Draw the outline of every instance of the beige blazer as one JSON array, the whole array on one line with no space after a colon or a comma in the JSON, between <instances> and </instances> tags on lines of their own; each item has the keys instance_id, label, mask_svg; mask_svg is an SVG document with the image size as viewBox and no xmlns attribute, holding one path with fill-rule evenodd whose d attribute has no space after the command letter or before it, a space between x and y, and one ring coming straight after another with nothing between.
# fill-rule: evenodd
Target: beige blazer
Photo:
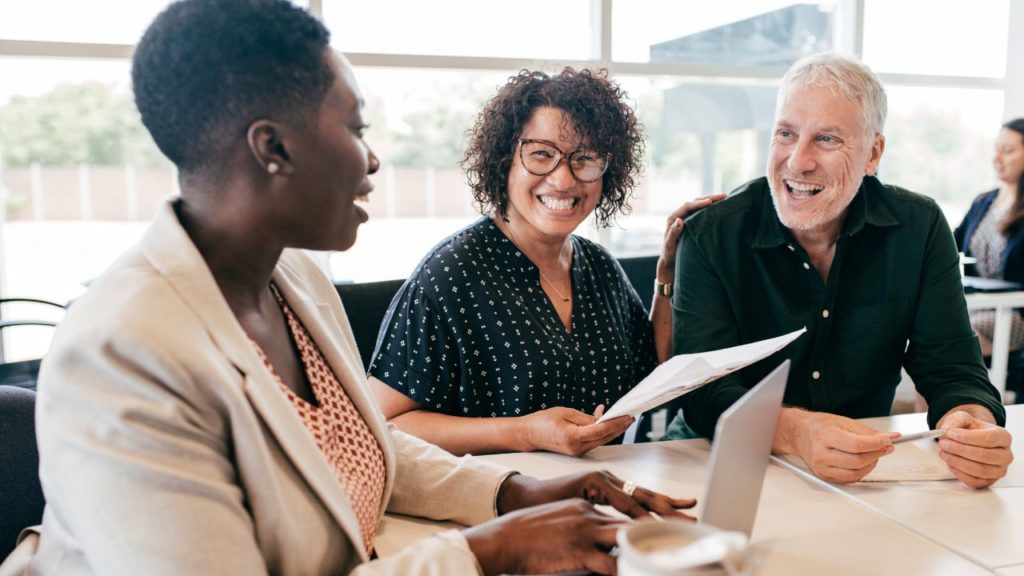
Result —
<instances>
[{"instance_id":1,"label":"beige blazer","mask_svg":"<svg viewBox=\"0 0 1024 576\"><path fill-rule=\"evenodd\" d=\"M168 204L164 206L138 246L118 260L69 311L56 334L41 371L37 407L37 429L46 506L39 542L27 538L19 554L30 559L29 574L224 575L387 574L473 574L480 568L458 532L432 538L384 560L368 562L361 545L358 522L342 488L303 423L257 354L223 297L205 263ZM283 254L273 278L315 341L383 448L387 468L386 509L391 512L473 524L495 517L495 493L508 470L469 458L459 458L388 426L373 402L347 318L333 286L307 255L290 249Z\"/></svg>"}]
</instances>

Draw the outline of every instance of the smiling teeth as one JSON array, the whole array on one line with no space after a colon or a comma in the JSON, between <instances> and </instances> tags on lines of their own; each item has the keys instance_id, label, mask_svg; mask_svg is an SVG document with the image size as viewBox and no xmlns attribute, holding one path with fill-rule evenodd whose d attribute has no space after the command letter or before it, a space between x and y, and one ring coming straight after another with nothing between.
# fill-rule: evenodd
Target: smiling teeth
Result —
<instances>
[{"instance_id":1,"label":"smiling teeth","mask_svg":"<svg viewBox=\"0 0 1024 576\"><path fill-rule=\"evenodd\" d=\"M790 189L791 193L798 198L806 198L814 195L821 191L823 187L818 185L798 183L787 181L786 184Z\"/></svg>"},{"instance_id":2,"label":"smiling teeth","mask_svg":"<svg viewBox=\"0 0 1024 576\"><path fill-rule=\"evenodd\" d=\"M566 211L571 210L574 204L574 200L570 198L565 198L559 199L548 197L540 197L540 201L549 209L561 211Z\"/></svg>"}]
</instances>

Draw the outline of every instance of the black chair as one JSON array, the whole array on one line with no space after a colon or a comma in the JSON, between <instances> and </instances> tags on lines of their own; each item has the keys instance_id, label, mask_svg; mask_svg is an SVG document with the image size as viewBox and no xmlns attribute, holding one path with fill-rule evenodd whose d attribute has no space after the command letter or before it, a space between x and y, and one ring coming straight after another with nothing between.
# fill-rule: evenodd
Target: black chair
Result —
<instances>
[{"instance_id":1,"label":"black chair","mask_svg":"<svg viewBox=\"0 0 1024 576\"><path fill-rule=\"evenodd\" d=\"M390 280L364 283L340 283L335 285L345 308L364 367L368 368L376 343L381 324L391 302L404 280Z\"/></svg>"},{"instance_id":2,"label":"black chair","mask_svg":"<svg viewBox=\"0 0 1024 576\"><path fill-rule=\"evenodd\" d=\"M14 549L18 534L23 529L41 522L45 502L38 474L39 462L34 425L35 391L23 388L0 385L0 562Z\"/></svg>"},{"instance_id":3,"label":"black chair","mask_svg":"<svg viewBox=\"0 0 1024 576\"><path fill-rule=\"evenodd\" d=\"M0 363L0 385L4 385L35 389L41 359L30 359ZM58 324L56 320L32 318L20 319L8 319L4 317L0 321L0 330L26 326L45 326L54 327ZM38 305L48 308L64 311L66 307L56 302L32 298L0 298L0 305L16 303Z\"/></svg>"},{"instance_id":4,"label":"black chair","mask_svg":"<svg viewBox=\"0 0 1024 576\"><path fill-rule=\"evenodd\" d=\"M618 261L630 282L637 292L647 311L649 312L653 301L656 276L658 255L619 258ZM645 442L656 438L652 438L653 422L656 414L664 412L667 421L679 409L671 403L668 407L657 408L644 413L639 419L636 428L635 436L631 441L638 442Z\"/></svg>"},{"instance_id":5,"label":"black chair","mask_svg":"<svg viewBox=\"0 0 1024 576\"><path fill-rule=\"evenodd\" d=\"M658 255L649 256L627 257L617 259L633 287L637 292L647 311L649 312L653 299Z\"/></svg>"}]
</instances>

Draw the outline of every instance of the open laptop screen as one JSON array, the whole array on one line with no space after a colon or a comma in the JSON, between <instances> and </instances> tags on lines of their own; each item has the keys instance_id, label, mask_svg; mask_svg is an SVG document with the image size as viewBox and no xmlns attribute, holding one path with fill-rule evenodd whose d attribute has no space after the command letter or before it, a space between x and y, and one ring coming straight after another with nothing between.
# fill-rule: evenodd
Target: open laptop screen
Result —
<instances>
[{"instance_id":1,"label":"open laptop screen","mask_svg":"<svg viewBox=\"0 0 1024 576\"><path fill-rule=\"evenodd\" d=\"M781 407L791 361L786 360L722 414L717 423L715 437L711 453L701 521L722 529L743 532L750 538L753 527Z\"/></svg>"}]
</instances>

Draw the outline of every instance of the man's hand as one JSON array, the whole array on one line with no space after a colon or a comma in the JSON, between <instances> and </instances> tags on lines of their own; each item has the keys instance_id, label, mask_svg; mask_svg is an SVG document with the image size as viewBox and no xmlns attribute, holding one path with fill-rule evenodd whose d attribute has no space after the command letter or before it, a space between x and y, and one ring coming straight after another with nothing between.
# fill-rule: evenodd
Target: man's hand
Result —
<instances>
[{"instance_id":1,"label":"man's hand","mask_svg":"<svg viewBox=\"0 0 1024 576\"><path fill-rule=\"evenodd\" d=\"M801 458L815 475L827 481L843 484L857 482L873 470L879 458L893 452L892 439L899 434L880 432L849 418L827 413L805 411L792 408L784 408L779 423L772 451L779 454L795 454Z\"/></svg>"},{"instance_id":2,"label":"man's hand","mask_svg":"<svg viewBox=\"0 0 1024 576\"><path fill-rule=\"evenodd\" d=\"M574 456L580 456L592 449L607 443L625 432L635 419L628 416L619 417L597 424L596 422L603 412L603 406L599 406L594 416L576 410L564 407L556 407L543 410L521 417L524 428L525 451L542 450Z\"/></svg>"},{"instance_id":3,"label":"man's hand","mask_svg":"<svg viewBox=\"0 0 1024 576\"><path fill-rule=\"evenodd\" d=\"M1013 457L1010 447L1012 439L1011 434L1005 429L996 425L986 409L975 406L960 406L947 413L937 424L937 429L946 429L947 433L938 441L939 455L956 477L967 486L974 488L986 488L1005 475Z\"/></svg>"},{"instance_id":4,"label":"man's hand","mask_svg":"<svg viewBox=\"0 0 1024 576\"><path fill-rule=\"evenodd\" d=\"M532 506L570 498L581 498L595 504L608 505L633 518L649 517L652 511L665 518L696 519L680 511L694 507L697 501L692 498L674 498L637 486L630 495L623 491L624 481L608 471L593 471L574 474L543 480L521 475L511 475L499 491L498 511L504 513Z\"/></svg>"}]
</instances>

